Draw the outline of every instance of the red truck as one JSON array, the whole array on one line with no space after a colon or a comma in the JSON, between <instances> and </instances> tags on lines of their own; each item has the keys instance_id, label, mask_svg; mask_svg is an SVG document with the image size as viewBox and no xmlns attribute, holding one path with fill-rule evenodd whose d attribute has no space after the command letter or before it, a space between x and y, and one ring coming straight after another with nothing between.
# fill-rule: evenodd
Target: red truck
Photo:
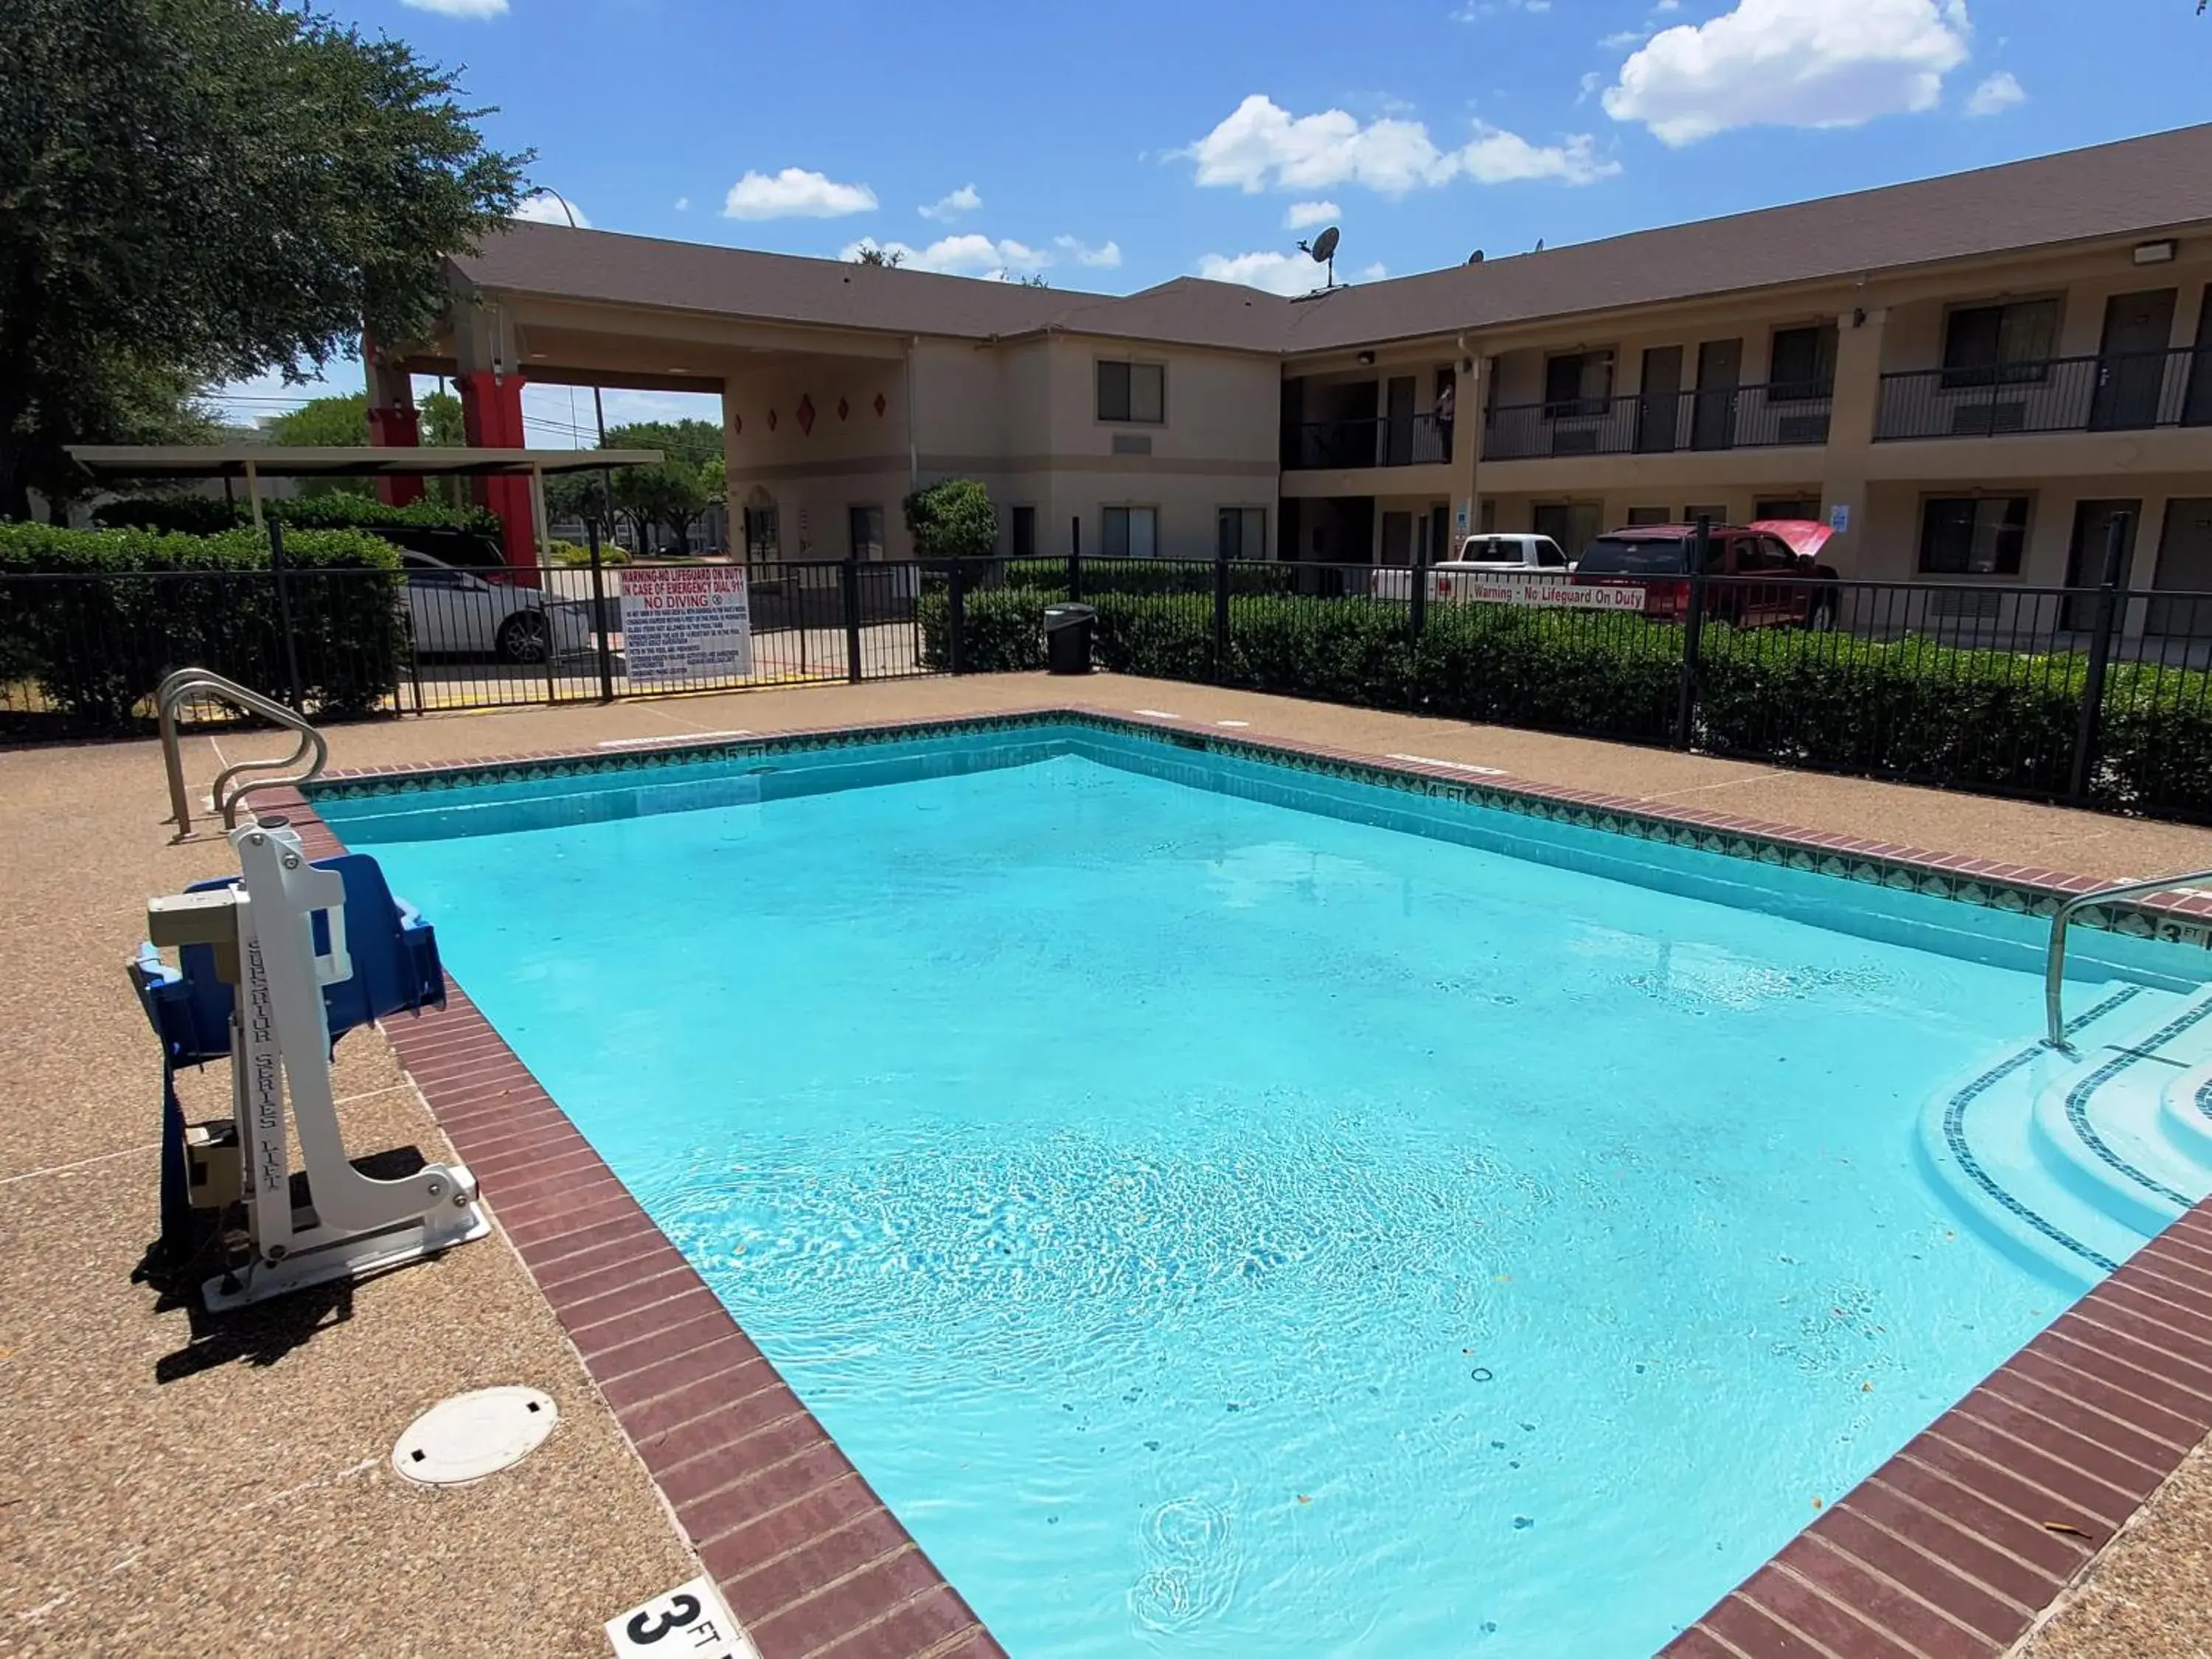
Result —
<instances>
[{"instance_id":1,"label":"red truck","mask_svg":"<svg viewBox=\"0 0 2212 1659\"><path fill-rule=\"evenodd\" d=\"M1816 557L1831 533L1826 526L1810 520L1760 520L1743 526L1714 526L1708 532L1705 612L1707 617L1741 626L1833 627L1837 614L1838 572ZM1607 532L1585 546L1570 579L1577 586L1641 586L1644 591L1644 615L1655 619L1680 620L1689 612L1692 550L1698 532L1691 524L1632 526Z\"/></svg>"}]
</instances>

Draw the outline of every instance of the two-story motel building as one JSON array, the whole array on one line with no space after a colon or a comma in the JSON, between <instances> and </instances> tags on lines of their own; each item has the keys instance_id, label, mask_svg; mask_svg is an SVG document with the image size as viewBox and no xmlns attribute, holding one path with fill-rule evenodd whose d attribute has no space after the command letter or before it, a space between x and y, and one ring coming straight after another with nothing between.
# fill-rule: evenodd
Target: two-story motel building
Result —
<instances>
[{"instance_id":1,"label":"two-story motel building","mask_svg":"<svg viewBox=\"0 0 2212 1659\"><path fill-rule=\"evenodd\" d=\"M1001 551L1394 562L1440 555L1460 527L1548 531L1571 551L1603 527L1638 521L1817 515L1838 527L1827 556L1850 576L2054 586L2094 571L2107 514L2130 514L2136 585L2212 589L2212 125L2010 165L1292 298L1187 277L1121 298L522 223L449 265L458 299L438 341L372 359L372 419L381 441L410 441L408 372L457 375L473 443L520 444L525 381L720 392L733 534L753 559L901 558L908 550L898 503L915 485L951 475L981 478L1000 506ZM512 556L529 557L527 501L508 514Z\"/></svg>"}]
</instances>

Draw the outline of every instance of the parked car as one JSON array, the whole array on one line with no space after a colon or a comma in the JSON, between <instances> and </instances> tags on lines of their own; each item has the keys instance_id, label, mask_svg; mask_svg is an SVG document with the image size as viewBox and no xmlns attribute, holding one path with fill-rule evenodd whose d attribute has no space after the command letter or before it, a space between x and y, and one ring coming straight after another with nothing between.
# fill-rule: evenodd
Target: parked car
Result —
<instances>
[{"instance_id":1,"label":"parked car","mask_svg":"<svg viewBox=\"0 0 2212 1659\"><path fill-rule=\"evenodd\" d=\"M549 598L543 589L514 583L490 581L475 572L457 568L423 553L402 550L407 605L416 649L423 654L493 655L510 663L532 664L588 650L592 644L590 602Z\"/></svg>"},{"instance_id":2,"label":"parked car","mask_svg":"<svg viewBox=\"0 0 2212 1659\"><path fill-rule=\"evenodd\" d=\"M1837 617L1838 572L1816 557L1830 534L1827 526L1812 521L1764 520L1746 526L1711 526L1704 574L1714 580L1705 588L1705 615L1740 626L1833 627ZM1576 586L1641 586L1645 592L1644 616L1678 621L1689 613L1694 525L1638 526L1608 532L1586 545L1571 578Z\"/></svg>"},{"instance_id":3,"label":"parked car","mask_svg":"<svg viewBox=\"0 0 2212 1659\"><path fill-rule=\"evenodd\" d=\"M422 555L440 564L462 569L500 571L508 568L504 550L495 537L479 530L439 525L392 525L371 526L369 532L406 552Z\"/></svg>"},{"instance_id":4,"label":"parked car","mask_svg":"<svg viewBox=\"0 0 2212 1659\"><path fill-rule=\"evenodd\" d=\"M1499 577L1526 576L1564 580L1572 568L1565 552L1551 536L1505 532L1470 536L1462 540L1454 557L1431 565L1429 586L1431 599L1450 599L1468 597L1472 590L1486 584L1495 584Z\"/></svg>"}]
</instances>

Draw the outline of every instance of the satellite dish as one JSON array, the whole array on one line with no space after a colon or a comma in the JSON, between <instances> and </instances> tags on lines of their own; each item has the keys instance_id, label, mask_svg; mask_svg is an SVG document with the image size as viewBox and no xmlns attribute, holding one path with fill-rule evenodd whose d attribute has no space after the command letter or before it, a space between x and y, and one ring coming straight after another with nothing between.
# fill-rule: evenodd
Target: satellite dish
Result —
<instances>
[{"instance_id":1,"label":"satellite dish","mask_svg":"<svg viewBox=\"0 0 2212 1659\"><path fill-rule=\"evenodd\" d=\"M1323 263L1328 266L1327 287L1334 289L1333 259L1341 238L1338 228L1332 226L1325 228L1310 243L1301 240L1297 246L1316 263Z\"/></svg>"},{"instance_id":2,"label":"satellite dish","mask_svg":"<svg viewBox=\"0 0 2212 1659\"><path fill-rule=\"evenodd\" d=\"M1478 248L1472 252L1466 262L1469 265L1481 264L1485 258L1485 254L1482 249Z\"/></svg>"}]
</instances>

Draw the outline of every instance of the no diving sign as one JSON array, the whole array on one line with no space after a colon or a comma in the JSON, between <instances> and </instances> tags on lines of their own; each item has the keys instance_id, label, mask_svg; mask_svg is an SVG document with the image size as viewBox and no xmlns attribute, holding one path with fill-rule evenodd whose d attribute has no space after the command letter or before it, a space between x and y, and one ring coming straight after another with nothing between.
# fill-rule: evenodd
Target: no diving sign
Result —
<instances>
[{"instance_id":1,"label":"no diving sign","mask_svg":"<svg viewBox=\"0 0 2212 1659\"><path fill-rule=\"evenodd\" d=\"M753 669L747 574L742 568L713 565L646 568L629 568L622 571L622 617L628 678L633 685L670 684L707 679L724 680L750 677Z\"/></svg>"}]
</instances>

